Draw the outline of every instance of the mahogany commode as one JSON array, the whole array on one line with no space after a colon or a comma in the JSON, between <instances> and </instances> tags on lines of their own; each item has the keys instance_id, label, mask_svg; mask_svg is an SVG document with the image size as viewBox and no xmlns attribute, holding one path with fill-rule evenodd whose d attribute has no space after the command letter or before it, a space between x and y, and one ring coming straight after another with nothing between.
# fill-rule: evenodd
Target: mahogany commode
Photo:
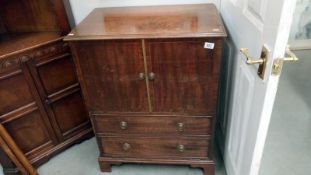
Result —
<instances>
[{"instance_id":1,"label":"mahogany commode","mask_svg":"<svg viewBox=\"0 0 311 175\"><path fill-rule=\"evenodd\" d=\"M204 169L206 175L214 175L214 167L212 142L214 133L214 124L216 113L222 44L222 39L227 36L221 19L215 6L211 4L202 4L198 5L186 5L139 7L107 8L99 8L90 13L65 39L70 45L82 90L97 139L100 152L99 161L102 172L111 171L110 165L129 162L134 163L189 164L195 167L200 167Z\"/></svg>"}]
</instances>

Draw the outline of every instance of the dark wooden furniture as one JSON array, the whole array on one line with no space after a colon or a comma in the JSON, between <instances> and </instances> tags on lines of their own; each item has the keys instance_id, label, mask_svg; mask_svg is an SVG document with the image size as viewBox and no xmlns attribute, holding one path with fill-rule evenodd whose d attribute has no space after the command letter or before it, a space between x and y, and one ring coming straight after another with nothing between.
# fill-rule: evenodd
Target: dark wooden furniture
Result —
<instances>
[{"instance_id":1,"label":"dark wooden furniture","mask_svg":"<svg viewBox=\"0 0 311 175\"><path fill-rule=\"evenodd\" d=\"M68 44L62 41L64 35L70 31L63 4L61 0L0 0L0 121L22 151L33 165L37 166L48 160L51 156L71 145L93 135L90 122L85 107L80 90L80 86L77 79L74 66ZM20 174L13 164L4 153L1 149L0 152L0 160L6 174Z\"/></svg>"},{"instance_id":2,"label":"dark wooden furniture","mask_svg":"<svg viewBox=\"0 0 311 175\"><path fill-rule=\"evenodd\" d=\"M214 167L212 143L217 100L222 40L226 33L219 15L215 6L210 4L203 5L191 5L117 8L104 8L96 9L85 19L65 38L70 44L82 89L97 138L100 153L99 162L102 171L111 171L110 165L126 162L140 163L187 164L204 169L206 175L214 175Z\"/></svg>"}]
</instances>

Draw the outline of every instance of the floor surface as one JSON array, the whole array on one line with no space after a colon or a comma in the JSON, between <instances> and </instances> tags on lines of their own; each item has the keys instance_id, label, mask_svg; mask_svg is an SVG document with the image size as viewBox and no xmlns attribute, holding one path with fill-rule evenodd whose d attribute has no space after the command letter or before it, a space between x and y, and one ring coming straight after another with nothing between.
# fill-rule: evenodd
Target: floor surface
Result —
<instances>
[{"instance_id":1,"label":"floor surface","mask_svg":"<svg viewBox=\"0 0 311 175\"><path fill-rule=\"evenodd\" d=\"M283 69L273 112L267 138L259 175L311 175L311 90L311 50L295 52L300 59L298 63L286 63Z\"/></svg>"}]
</instances>

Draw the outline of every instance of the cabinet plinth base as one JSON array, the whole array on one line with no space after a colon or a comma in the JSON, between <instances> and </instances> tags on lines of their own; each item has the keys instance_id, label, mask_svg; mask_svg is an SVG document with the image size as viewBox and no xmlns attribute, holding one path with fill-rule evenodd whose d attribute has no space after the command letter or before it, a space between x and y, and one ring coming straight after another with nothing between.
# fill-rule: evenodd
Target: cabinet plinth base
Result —
<instances>
[{"instance_id":1,"label":"cabinet plinth base","mask_svg":"<svg viewBox=\"0 0 311 175\"><path fill-rule=\"evenodd\" d=\"M111 166L114 165L119 165L123 163L131 163L150 164L166 164L185 165L189 165L194 168L202 168L204 172L204 175L215 175L215 164L213 160L184 160L164 159L148 159L128 158L119 158L103 157L99 157L99 161L100 169L103 172L111 172Z\"/></svg>"}]
</instances>

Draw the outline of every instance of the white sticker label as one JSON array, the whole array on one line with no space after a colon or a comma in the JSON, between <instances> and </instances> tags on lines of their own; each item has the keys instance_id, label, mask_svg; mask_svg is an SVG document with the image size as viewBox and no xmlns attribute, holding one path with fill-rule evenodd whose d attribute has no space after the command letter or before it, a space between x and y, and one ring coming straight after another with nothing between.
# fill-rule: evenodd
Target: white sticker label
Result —
<instances>
[{"instance_id":1,"label":"white sticker label","mask_svg":"<svg viewBox=\"0 0 311 175\"><path fill-rule=\"evenodd\" d=\"M215 44L213 43L205 42L204 44L204 48L207 49L214 49Z\"/></svg>"}]
</instances>

